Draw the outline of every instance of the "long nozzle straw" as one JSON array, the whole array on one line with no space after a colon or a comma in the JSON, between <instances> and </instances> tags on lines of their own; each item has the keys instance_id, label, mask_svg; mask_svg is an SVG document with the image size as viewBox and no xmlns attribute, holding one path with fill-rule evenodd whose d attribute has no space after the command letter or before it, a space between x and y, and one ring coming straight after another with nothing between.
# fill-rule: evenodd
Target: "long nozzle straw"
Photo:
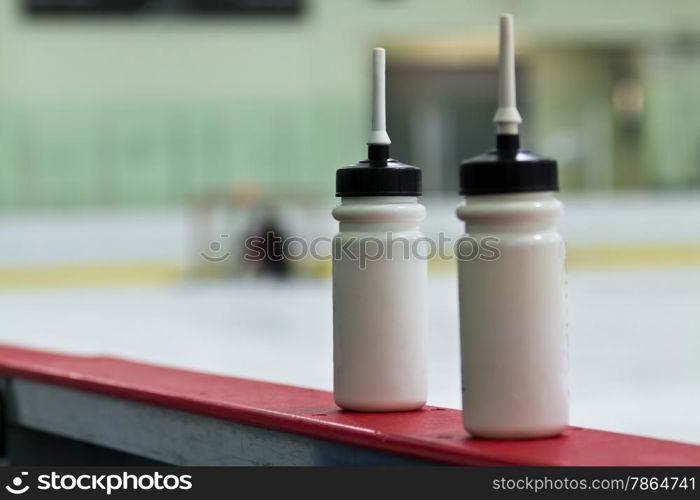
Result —
<instances>
[{"instance_id":1,"label":"long nozzle straw","mask_svg":"<svg viewBox=\"0 0 700 500\"><path fill-rule=\"evenodd\" d=\"M382 48L373 48L373 81L372 104L372 130L367 145L390 145L391 141L386 130L386 109L385 86L385 50Z\"/></svg>"},{"instance_id":2,"label":"long nozzle straw","mask_svg":"<svg viewBox=\"0 0 700 500\"><path fill-rule=\"evenodd\" d=\"M498 108L494 117L498 135L518 135L518 126L523 121L518 111L516 105L515 61L514 50L513 19L512 14L502 14L500 18L500 35Z\"/></svg>"}]
</instances>

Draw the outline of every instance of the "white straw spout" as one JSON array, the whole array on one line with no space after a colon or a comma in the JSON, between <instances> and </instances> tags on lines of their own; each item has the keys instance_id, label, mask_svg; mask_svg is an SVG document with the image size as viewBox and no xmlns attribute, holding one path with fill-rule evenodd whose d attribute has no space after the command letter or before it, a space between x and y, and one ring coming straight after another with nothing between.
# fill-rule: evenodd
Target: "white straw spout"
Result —
<instances>
[{"instance_id":1,"label":"white straw spout","mask_svg":"<svg viewBox=\"0 0 700 500\"><path fill-rule=\"evenodd\" d=\"M385 85L385 50L382 48L373 48L373 81L372 104L372 130L368 142L369 145L390 145L391 141L386 130L386 108Z\"/></svg>"},{"instance_id":2,"label":"white straw spout","mask_svg":"<svg viewBox=\"0 0 700 500\"><path fill-rule=\"evenodd\" d=\"M516 106L515 60L514 51L513 18L512 14L503 14L500 18L500 35L498 108L494 117L494 121L497 127L497 134L518 135L518 127L522 120Z\"/></svg>"}]
</instances>

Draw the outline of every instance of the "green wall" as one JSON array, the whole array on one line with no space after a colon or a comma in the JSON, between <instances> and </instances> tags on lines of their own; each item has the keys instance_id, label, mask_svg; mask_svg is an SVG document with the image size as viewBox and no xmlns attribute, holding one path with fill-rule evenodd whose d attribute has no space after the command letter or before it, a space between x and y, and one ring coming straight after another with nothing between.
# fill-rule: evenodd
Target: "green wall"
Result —
<instances>
[{"instance_id":1,"label":"green wall","mask_svg":"<svg viewBox=\"0 0 700 500\"><path fill-rule=\"evenodd\" d=\"M380 43L392 47L439 38L465 37L465 52L472 34L495 38L497 14L507 9L515 14L520 38L530 40L527 59L534 89L530 101L535 145L546 146L550 137L572 125L568 109L589 110L591 102L599 102L599 115L605 123L611 82L606 50L619 47L634 48L630 53L639 58L648 99L642 163L649 164L651 185L683 186L699 160L693 149L700 133L700 122L694 117L681 136L673 132L673 109L700 105L700 76L676 65L672 71L685 75L679 88L675 88L676 77L662 71L648 55L680 34L700 35L700 8L695 0L674 0L672 10L666 2L647 0L569 2L558 0L491 1L437 0L307 0L307 12L298 19L188 20L182 19L64 20L34 20L24 17L16 1L0 2L0 208L88 205L176 203L228 191L232 183L256 181L266 188L285 188L312 195L331 196L335 168L361 157L366 134L369 48ZM604 130L600 134L601 153L565 166L565 177L573 188L596 186L596 181L583 181L581 171L596 172L591 162L617 162L614 142ZM686 174L668 167L669 154L685 165ZM613 187L626 187L625 179L613 181Z\"/></svg>"}]
</instances>

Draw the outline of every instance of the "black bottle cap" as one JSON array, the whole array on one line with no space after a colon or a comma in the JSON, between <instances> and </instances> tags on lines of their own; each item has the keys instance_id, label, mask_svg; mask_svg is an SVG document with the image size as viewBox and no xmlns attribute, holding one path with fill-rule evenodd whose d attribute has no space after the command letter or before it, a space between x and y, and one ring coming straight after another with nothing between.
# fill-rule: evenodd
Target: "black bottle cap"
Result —
<instances>
[{"instance_id":1,"label":"black bottle cap","mask_svg":"<svg viewBox=\"0 0 700 500\"><path fill-rule=\"evenodd\" d=\"M518 193L544 191L559 191L557 165L556 160L542 157L519 149L519 135L497 135L497 148L479 156L462 161L460 172L460 194L465 195Z\"/></svg>"},{"instance_id":2,"label":"black bottle cap","mask_svg":"<svg viewBox=\"0 0 700 500\"><path fill-rule=\"evenodd\" d=\"M403 164L389 157L389 145L368 145L368 159L353 165L338 169L336 173L336 197L385 196L422 196L421 171L418 167Z\"/></svg>"}]
</instances>

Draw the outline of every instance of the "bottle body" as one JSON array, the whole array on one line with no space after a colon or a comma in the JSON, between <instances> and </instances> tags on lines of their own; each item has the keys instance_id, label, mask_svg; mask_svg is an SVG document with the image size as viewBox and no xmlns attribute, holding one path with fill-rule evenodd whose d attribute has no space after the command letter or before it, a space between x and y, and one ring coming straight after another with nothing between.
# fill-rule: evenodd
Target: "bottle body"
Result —
<instances>
[{"instance_id":1,"label":"bottle body","mask_svg":"<svg viewBox=\"0 0 700 500\"><path fill-rule=\"evenodd\" d=\"M489 237L488 247L496 249L483 258L459 258L459 287L462 358L464 426L473 436L497 439L518 439L547 437L560 434L568 425L568 365L565 298L565 246L556 226L563 208L552 192L525 193L469 196L457 211L458 217L465 221L470 241L483 243Z\"/></svg>"},{"instance_id":2,"label":"bottle body","mask_svg":"<svg viewBox=\"0 0 700 500\"><path fill-rule=\"evenodd\" d=\"M340 223L340 231L333 240L334 401L342 408L357 411L405 411L419 409L425 404L427 396L425 299L427 282L427 261L419 249L423 236L418 225L425 216L425 208L419 204L416 197L402 196L342 197L341 204L332 213Z\"/></svg>"}]
</instances>

